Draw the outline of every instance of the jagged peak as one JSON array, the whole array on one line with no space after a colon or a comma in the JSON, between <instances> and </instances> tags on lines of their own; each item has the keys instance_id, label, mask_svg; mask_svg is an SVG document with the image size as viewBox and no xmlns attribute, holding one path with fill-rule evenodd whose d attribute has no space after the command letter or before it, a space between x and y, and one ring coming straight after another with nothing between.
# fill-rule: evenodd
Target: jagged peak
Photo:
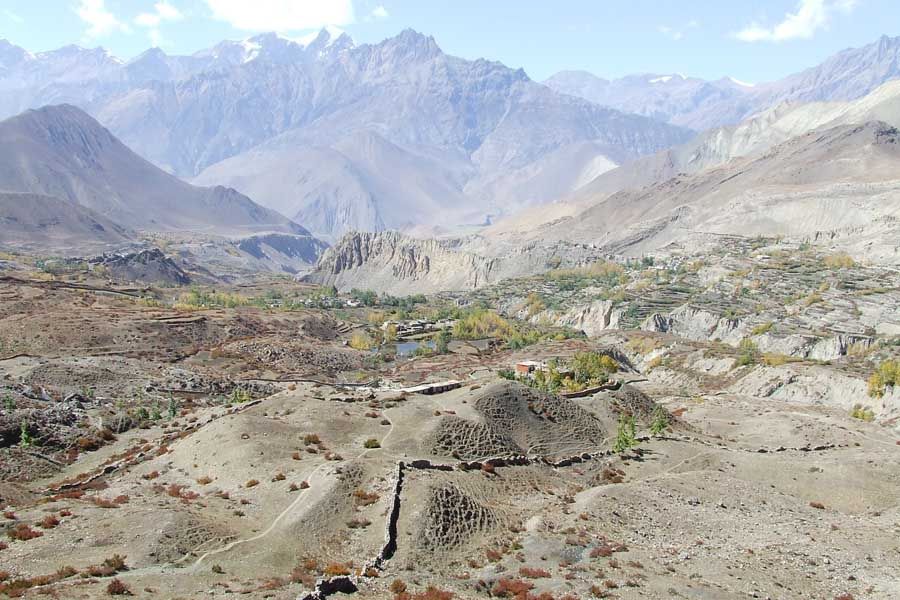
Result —
<instances>
[{"instance_id":1,"label":"jagged peak","mask_svg":"<svg viewBox=\"0 0 900 600\"><path fill-rule=\"evenodd\" d=\"M396 35L383 41L379 46L386 47L407 49L418 54L434 55L443 53L442 49L438 46L433 36L427 36L411 28L406 28Z\"/></svg>"}]
</instances>

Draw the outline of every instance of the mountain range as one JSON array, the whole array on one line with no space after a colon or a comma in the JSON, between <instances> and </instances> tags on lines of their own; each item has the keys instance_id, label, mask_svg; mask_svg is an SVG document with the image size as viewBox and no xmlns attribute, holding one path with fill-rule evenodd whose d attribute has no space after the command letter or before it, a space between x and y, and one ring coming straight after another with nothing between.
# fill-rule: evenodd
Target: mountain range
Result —
<instances>
[{"instance_id":1,"label":"mountain range","mask_svg":"<svg viewBox=\"0 0 900 600\"><path fill-rule=\"evenodd\" d=\"M562 259L581 264L608 255L635 257L672 252L714 251L723 240L758 236L783 237L850 254L859 260L882 264L900 264L900 109L900 81L889 81L865 96L851 101L785 103L732 126L709 130L689 142L610 170L562 201L524 212L480 230L477 235L442 240L440 247L406 238L398 252L393 244L367 242L367 252L355 252L360 242L351 235L327 251L309 280L350 288L358 280L389 290L472 288L505 278L542 272Z\"/></svg>"},{"instance_id":2,"label":"mountain range","mask_svg":"<svg viewBox=\"0 0 900 600\"><path fill-rule=\"evenodd\" d=\"M876 41L863 47L845 49L818 65L773 82L750 84L728 77L715 81L709 81L677 74L657 74L635 75L613 80L606 80L584 71L563 71L549 78L544 83L555 90L628 112L640 114L699 131L722 126L733 125L759 112L787 103L854 100L866 95L885 82L900 76L900 37L883 36Z\"/></svg>"},{"instance_id":3,"label":"mountain range","mask_svg":"<svg viewBox=\"0 0 900 600\"><path fill-rule=\"evenodd\" d=\"M379 44L355 46L348 36L324 30L306 45L268 33L240 42L225 42L189 57L170 57L155 49L125 64L102 50L82 50L71 47L33 56L6 43L3 47L0 112L9 114L51 102L69 102L85 109L142 156L174 174L207 185L230 185L323 235L333 237L351 229L375 230L416 225L479 223L522 206L551 200L579 187L607 168L690 139L688 130L558 93L529 79L525 73L487 60L468 61L444 54L432 38L408 30Z\"/></svg>"},{"instance_id":4,"label":"mountain range","mask_svg":"<svg viewBox=\"0 0 900 600\"><path fill-rule=\"evenodd\" d=\"M329 256L335 271L363 246L387 274L397 253L416 260L398 271L420 273L431 253L446 256L463 249L474 260L521 256L522 243L571 241L613 248L650 248L651 242L628 245L629 235L662 243L660 235L645 235L649 221L703 214L707 202L734 202L739 191L726 185L711 191L712 179L734 167L756 169L772 153L796 161L816 155L785 150L818 132L877 123L883 133L898 124L900 38L884 37L865 47L845 50L817 66L775 82L750 85L727 77L713 82L677 75L636 75L609 82L578 71L561 73L542 84L495 61L459 59L443 52L433 38L408 30L377 44L357 45L342 31L325 29L302 42L267 33L241 41L226 41L190 56L172 56L153 48L126 63L99 49L65 48L36 55L0 40L0 113L22 113L0 124L0 190L60 200L90 212L69 215L72 227L93 223L113 237L129 230L193 232L235 236L266 235L241 247L250 259L276 255L292 261L310 261L326 248L308 232L333 242L352 231L404 230L407 237L347 238ZM832 161L832 181L854 186L886 185L893 153L877 153L878 182ZM764 196L780 197L792 183L767 167L758 178L737 178ZM844 159L873 146L861 132L828 146ZM459 241L419 248L409 235L456 237ZM819 180L798 182L797 189L830 185L824 173ZM512 270L495 264L483 272L493 278ZM693 221L698 231L712 223L707 217ZM72 103L30 110L49 102ZM718 220L715 231L732 231ZM794 176L814 166L796 166ZM872 219L890 218L878 209Z\"/></svg>"}]
</instances>

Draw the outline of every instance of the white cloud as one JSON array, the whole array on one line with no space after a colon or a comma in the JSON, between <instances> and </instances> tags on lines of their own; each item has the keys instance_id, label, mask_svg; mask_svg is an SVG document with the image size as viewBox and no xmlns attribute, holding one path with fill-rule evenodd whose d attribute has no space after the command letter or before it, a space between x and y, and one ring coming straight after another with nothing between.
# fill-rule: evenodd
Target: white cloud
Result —
<instances>
[{"instance_id":1,"label":"white cloud","mask_svg":"<svg viewBox=\"0 0 900 600\"><path fill-rule=\"evenodd\" d=\"M9 20L15 23L20 24L24 23L24 18L14 12L10 10L4 10L3 13Z\"/></svg>"},{"instance_id":2,"label":"white cloud","mask_svg":"<svg viewBox=\"0 0 900 600\"><path fill-rule=\"evenodd\" d=\"M162 0L154 5L154 12L150 13L141 13L135 19L135 24L145 27L157 27L164 21L175 21L183 19L183 15L178 8L171 4L166 0Z\"/></svg>"},{"instance_id":3,"label":"white cloud","mask_svg":"<svg viewBox=\"0 0 900 600\"><path fill-rule=\"evenodd\" d=\"M75 10L79 18L88 25L88 29L85 35L89 38L101 37L116 32L121 32L128 33L131 31L128 25L122 22L111 12L106 8L104 0L81 0Z\"/></svg>"},{"instance_id":4,"label":"white cloud","mask_svg":"<svg viewBox=\"0 0 900 600\"><path fill-rule=\"evenodd\" d=\"M389 17L389 13L383 5L379 5L374 8L371 13L371 16L376 19L383 19Z\"/></svg>"},{"instance_id":5,"label":"white cloud","mask_svg":"<svg viewBox=\"0 0 900 600\"><path fill-rule=\"evenodd\" d=\"M354 22L354 14L352 0L205 0L215 18L228 22L237 29L249 31L292 31L321 28L327 25L346 25Z\"/></svg>"},{"instance_id":6,"label":"white cloud","mask_svg":"<svg viewBox=\"0 0 900 600\"><path fill-rule=\"evenodd\" d=\"M674 41L679 41L685 38L688 31L699 27L700 23L696 20L691 19L683 27L674 27L666 25L661 25L657 27L657 30L664 35Z\"/></svg>"},{"instance_id":7,"label":"white cloud","mask_svg":"<svg viewBox=\"0 0 900 600\"><path fill-rule=\"evenodd\" d=\"M778 42L799 39L811 39L819 30L826 29L834 12L849 13L858 5L858 0L800 0L795 12L787 13L782 21L770 27L766 27L754 22L733 35L738 39L747 42L756 42L763 41Z\"/></svg>"},{"instance_id":8,"label":"white cloud","mask_svg":"<svg viewBox=\"0 0 900 600\"><path fill-rule=\"evenodd\" d=\"M162 23L168 21L178 21L185 17L178 8L168 2L168 0L161 0L153 5L154 11L139 14L134 21L138 26L147 28L150 41L154 47L159 47L163 45L165 41L161 33L159 28Z\"/></svg>"}]
</instances>

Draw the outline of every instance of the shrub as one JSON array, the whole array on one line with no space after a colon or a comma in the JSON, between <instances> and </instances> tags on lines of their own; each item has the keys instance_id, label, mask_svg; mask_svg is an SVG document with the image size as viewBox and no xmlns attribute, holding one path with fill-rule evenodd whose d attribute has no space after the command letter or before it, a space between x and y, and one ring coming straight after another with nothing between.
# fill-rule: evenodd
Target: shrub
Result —
<instances>
[{"instance_id":1,"label":"shrub","mask_svg":"<svg viewBox=\"0 0 900 600\"><path fill-rule=\"evenodd\" d=\"M251 488L257 486L259 483L259 481L255 479L250 479L245 483L245 487L247 488Z\"/></svg>"},{"instance_id":2,"label":"shrub","mask_svg":"<svg viewBox=\"0 0 900 600\"><path fill-rule=\"evenodd\" d=\"M224 574L224 569L218 564L216 564L212 566L211 571L216 574Z\"/></svg>"},{"instance_id":3,"label":"shrub","mask_svg":"<svg viewBox=\"0 0 900 600\"><path fill-rule=\"evenodd\" d=\"M900 385L900 360L886 360L880 364L870 377L868 381L868 393L870 397L879 398L883 396L887 386L893 387Z\"/></svg>"},{"instance_id":4,"label":"shrub","mask_svg":"<svg viewBox=\"0 0 900 600\"><path fill-rule=\"evenodd\" d=\"M454 327L453 336L459 339L471 339L494 338L507 339L513 336L516 332L515 328L505 319L495 312L483 309L478 309L464 316L457 321Z\"/></svg>"},{"instance_id":5,"label":"shrub","mask_svg":"<svg viewBox=\"0 0 900 600\"><path fill-rule=\"evenodd\" d=\"M212 483L213 479L209 476L201 476L196 480L199 485L207 485L211 483Z\"/></svg>"},{"instance_id":6,"label":"shrub","mask_svg":"<svg viewBox=\"0 0 900 600\"><path fill-rule=\"evenodd\" d=\"M817 501L811 501L809 504L810 507L820 510L824 510L826 506L822 503Z\"/></svg>"},{"instance_id":7,"label":"shrub","mask_svg":"<svg viewBox=\"0 0 900 600\"><path fill-rule=\"evenodd\" d=\"M803 301L804 306L809 307L815 304L822 303L824 300L820 292L816 291L808 295Z\"/></svg>"},{"instance_id":8,"label":"shrub","mask_svg":"<svg viewBox=\"0 0 900 600\"><path fill-rule=\"evenodd\" d=\"M504 379L514 381L516 380L516 374L514 370L506 368L502 368L497 371L498 376Z\"/></svg>"},{"instance_id":9,"label":"shrub","mask_svg":"<svg viewBox=\"0 0 900 600\"><path fill-rule=\"evenodd\" d=\"M622 414L619 419L616 438L613 449L618 453L624 452L637 445L635 427L635 420L633 416Z\"/></svg>"},{"instance_id":10,"label":"shrub","mask_svg":"<svg viewBox=\"0 0 900 600\"><path fill-rule=\"evenodd\" d=\"M343 576L350 575L351 571L348 565L340 563L331 563L326 566L323 572L325 575L333 577L336 576Z\"/></svg>"},{"instance_id":11,"label":"shrub","mask_svg":"<svg viewBox=\"0 0 900 600\"><path fill-rule=\"evenodd\" d=\"M42 520L39 525L42 529L52 529L58 526L60 522L58 518L53 515L46 515Z\"/></svg>"},{"instance_id":12,"label":"shrub","mask_svg":"<svg viewBox=\"0 0 900 600\"><path fill-rule=\"evenodd\" d=\"M125 563L127 557L118 554L114 554L114 555L108 558L103 561L103 565L113 569L113 570L117 572L127 570L126 561Z\"/></svg>"},{"instance_id":13,"label":"shrub","mask_svg":"<svg viewBox=\"0 0 900 600\"><path fill-rule=\"evenodd\" d=\"M362 507L371 505L377 502L381 496L374 492L367 492L362 489L358 489L353 492L354 502L357 507Z\"/></svg>"},{"instance_id":14,"label":"shrub","mask_svg":"<svg viewBox=\"0 0 900 600\"><path fill-rule=\"evenodd\" d=\"M407 589L407 584L400 579L396 579L390 584L389 589L393 594L399 594L405 592Z\"/></svg>"},{"instance_id":15,"label":"shrub","mask_svg":"<svg viewBox=\"0 0 900 600\"><path fill-rule=\"evenodd\" d=\"M7 534L10 539L18 541L27 541L42 536L42 533L33 529L28 525L24 523L21 523L8 531Z\"/></svg>"},{"instance_id":16,"label":"shrub","mask_svg":"<svg viewBox=\"0 0 900 600\"><path fill-rule=\"evenodd\" d=\"M352 519L346 523L347 527L351 529L356 529L365 528L371 525L371 521L364 518L357 517Z\"/></svg>"},{"instance_id":17,"label":"shrub","mask_svg":"<svg viewBox=\"0 0 900 600\"><path fill-rule=\"evenodd\" d=\"M865 407L860 404L856 404L851 411L850 416L853 418L865 421L870 422L874 421L875 417L874 411L870 408Z\"/></svg>"},{"instance_id":18,"label":"shrub","mask_svg":"<svg viewBox=\"0 0 900 600\"><path fill-rule=\"evenodd\" d=\"M824 256L823 262L826 267L830 269L852 268L857 264L852 257L845 253L836 253L825 257Z\"/></svg>"},{"instance_id":19,"label":"shrub","mask_svg":"<svg viewBox=\"0 0 900 600\"><path fill-rule=\"evenodd\" d=\"M651 433L655 436L660 435L668 429L669 425L669 416L665 409L660 405L656 405L654 408L650 428Z\"/></svg>"},{"instance_id":20,"label":"shrub","mask_svg":"<svg viewBox=\"0 0 900 600\"><path fill-rule=\"evenodd\" d=\"M112 500L98 496L94 496L89 499L96 507L107 509L119 508L119 504Z\"/></svg>"},{"instance_id":21,"label":"shrub","mask_svg":"<svg viewBox=\"0 0 900 600\"><path fill-rule=\"evenodd\" d=\"M618 370L618 365L615 360L608 356L593 352L584 352L580 353L576 353L572 361L572 367L576 382L581 384L602 383Z\"/></svg>"},{"instance_id":22,"label":"shrub","mask_svg":"<svg viewBox=\"0 0 900 600\"><path fill-rule=\"evenodd\" d=\"M764 334L770 331L774 325L774 323L770 321L770 322L763 323L756 326L752 329L751 334L752 336L756 336Z\"/></svg>"},{"instance_id":23,"label":"shrub","mask_svg":"<svg viewBox=\"0 0 900 600\"><path fill-rule=\"evenodd\" d=\"M492 596L513 598L520 597L524 597L528 592L534 588L533 584L529 582L521 580L506 578L501 578L496 582L491 590Z\"/></svg>"},{"instance_id":24,"label":"shrub","mask_svg":"<svg viewBox=\"0 0 900 600\"><path fill-rule=\"evenodd\" d=\"M115 570L107 566L103 565L92 565L87 568L87 572L89 576L94 577L108 577L115 574Z\"/></svg>"},{"instance_id":25,"label":"shrub","mask_svg":"<svg viewBox=\"0 0 900 600\"><path fill-rule=\"evenodd\" d=\"M308 481L305 480L301 482L299 486L301 490L306 489L307 489L310 487Z\"/></svg>"},{"instance_id":26,"label":"shrub","mask_svg":"<svg viewBox=\"0 0 900 600\"><path fill-rule=\"evenodd\" d=\"M519 575L529 579L548 578L552 576L548 571L539 568L521 567L519 570Z\"/></svg>"},{"instance_id":27,"label":"shrub","mask_svg":"<svg viewBox=\"0 0 900 600\"><path fill-rule=\"evenodd\" d=\"M374 438L370 438L365 441L364 447L368 449L376 449L381 447L380 442Z\"/></svg>"},{"instance_id":28,"label":"shrub","mask_svg":"<svg viewBox=\"0 0 900 600\"><path fill-rule=\"evenodd\" d=\"M352 335L348 345L355 350L364 351L371 350L374 346L374 342L371 337L364 333L358 332Z\"/></svg>"},{"instance_id":29,"label":"shrub","mask_svg":"<svg viewBox=\"0 0 900 600\"><path fill-rule=\"evenodd\" d=\"M116 579L111 580L107 587L107 593L110 595L131 595L131 592L129 588L125 583L120 580L116 578Z\"/></svg>"},{"instance_id":30,"label":"shrub","mask_svg":"<svg viewBox=\"0 0 900 600\"><path fill-rule=\"evenodd\" d=\"M445 591L432 586L428 586L425 591L417 593L413 596L413 600L451 600L455 595L451 592Z\"/></svg>"},{"instance_id":31,"label":"shrub","mask_svg":"<svg viewBox=\"0 0 900 600\"><path fill-rule=\"evenodd\" d=\"M320 445L322 442L318 434L306 434L303 439L304 445Z\"/></svg>"},{"instance_id":32,"label":"shrub","mask_svg":"<svg viewBox=\"0 0 900 600\"><path fill-rule=\"evenodd\" d=\"M765 365L774 367L781 366L787 363L797 361L800 359L793 358L783 354L771 353L763 354L762 361Z\"/></svg>"},{"instance_id":33,"label":"shrub","mask_svg":"<svg viewBox=\"0 0 900 600\"><path fill-rule=\"evenodd\" d=\"M739 343L739 354L735 364L738 366L747 366L755 364L757 361L759 353L756 345L752 340L745 338Z\"/></svg>"}]
</instances>

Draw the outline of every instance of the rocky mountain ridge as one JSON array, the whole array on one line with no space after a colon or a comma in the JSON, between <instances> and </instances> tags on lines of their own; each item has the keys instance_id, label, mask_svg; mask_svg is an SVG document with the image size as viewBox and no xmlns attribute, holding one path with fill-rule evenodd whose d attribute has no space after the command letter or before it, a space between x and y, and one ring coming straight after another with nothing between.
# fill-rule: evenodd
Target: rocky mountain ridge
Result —
<instances>
[{"instance_id":1,"label":"rocky mountain ridge","mask_svg":"<svg viewBox=\"0 0 900 600\"><path fill-rule=\"evenodd\" d=\"M900 78L900 37L884 36L860 48L848 48L828 58L822 63L776 81L749 85L727 77L714 82L680 75L635 75L609 81L586 72L559 72L544 83L561 92L581 97L597 103L648 116L701 131L712 128L733 125L754 115L785 103L802 103L832 101L851 101L868 94L886 82Z\"/></svg>"},{"instance_id":2,"label":"rocky mountain ridge","mask_svg":"<svg viewBox=\"0 0 900 600\"><path fill-rule=\"evenodd\" d=\"M31 110L0 123L0 189L14 192L46 195L92 210L128 228L157 231L178 230L196 230L227 235L237 235L263 231L277 231L308 236L305 229L274 211L261 207L235 190L222 187L201 188L190 185L159 169L135 154L106 129L77 107L62 105Z\"/></svg>"},{"instance_id":3,"label":"rocky mountain ridge","mask_svg":"<svg viewBox=\"0 0 900 600\"><path fill-rule=\"evenodd\" d=\"M153 50L128 63L119 63L101 51L72 49L21 59L0 76L0 115L51 102L67 102L84 108L140 154L162 168L205 185L228 185L334 239L349 229L407 228L410 215L422 224L472 224L525 205L551 200L582 185L606 168L689 139L689 131L557 93L529 79L524 71L486 60L469 61L446 55L432 38L409 30L380 43L355 46L347 36L325 31L305 45L269 33L239 42L226 42L190 57L170 57ZM433 215L427 210L409 211L424 202L454 209ZM68 64L67 75L60 75L57 64ZM272 183L261 188L256 182L265 179ZM285 174L284 164L295 168Z\"/></svg>"}]
</instances>

